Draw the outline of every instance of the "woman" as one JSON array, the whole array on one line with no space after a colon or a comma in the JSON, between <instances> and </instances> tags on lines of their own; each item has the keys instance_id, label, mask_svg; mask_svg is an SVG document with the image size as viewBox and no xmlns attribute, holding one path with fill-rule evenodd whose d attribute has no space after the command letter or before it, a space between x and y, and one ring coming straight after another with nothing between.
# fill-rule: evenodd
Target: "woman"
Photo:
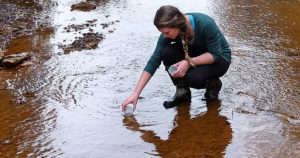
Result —
<instances>
[{"instance_id":1,"label":"woman","mask_svg":"<svg viewBox=\"0 0 300 158\"><path fill-rule=\"evenodd\" d=\"M231 51L225 38L212 18L204 14L198 13L190 13L183 15L176 7L167 5L159 8L156 13L154 20L154 24L161 33L155 50L144 69L135 90L122 104L122 111L128 104L132 103L134 111L135 110L138 98L143 89L160 65L162 60L166 68L167 71L171 65L175 65L179 67L173 75L169 74L176 88L176 94L169 100L165 101L163 105L166 108L170 108L187 101L191 100L191 93L189 88L194 88L199 89L206 88L205 96L205 100L210 101L217 99L223 82L218 78L225 74L229 67L231 60Z\"/></svg>"}]
</instances>

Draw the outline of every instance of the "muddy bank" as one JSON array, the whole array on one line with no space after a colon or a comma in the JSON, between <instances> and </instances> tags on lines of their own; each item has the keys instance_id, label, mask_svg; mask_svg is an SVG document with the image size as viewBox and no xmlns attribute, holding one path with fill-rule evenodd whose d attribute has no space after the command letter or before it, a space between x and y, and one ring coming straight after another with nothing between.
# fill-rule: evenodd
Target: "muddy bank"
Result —
<instances>
[{"instance_id":1,"label":"muddy bank","mask_svg":"<svg viewBox=\"0 0 300 158\"><path fill-rule=\"evenodd\" d=\"M5 56L6 56L18 53L29 52L33 54L34 58L29 62L36 64L41 63L42 60L51 58L48 52L50 51L43 51L50 46L46 46L49 41L50 36L57 30L52 26L51 21L54 18L50 16L51 9L55 8L57 4L56 2L47 1L40 3L33 1L29 1L25 3L21 3L18 1L0 1L0 15L1 19L0 24L0 47L3 51ZM98 19L91 19L82 24L71 24L63 29L67 32L78 32L82 37L74 37L73 43L67 45L65 44L59 44L59 48L66 54L72 51L77 51L94 49L98 47L98 43L105 38L104 33L93 32L96 25L95 23ZM96 8L96 5L102 5L106 3L102 1L96 1L87 3L83 2L69 6L72 10L76 10L88 12ZM120 20L118 20L101 24L104 29L112 25ZM88 33L81 33L84 29L88 29ZM107 31L113 33L113 28ZM3 71L3 63L1 68ZM105 16L109 18L109 15ZM26 65L31 65L27 63Z\"/></svg>"},{"instance_id":2,"label":"muddy bank","mask_svg":"<svg viewBox=\"0 0 300 158\"><path fill-rule=\"evenodd\" d=\"M46 27L50 27L50 23L49 20L52 19L48 16L40 13L47 11L47 7L56 5L47 1L43 3L37 3L33 1L28 1L24 2L4 0L0 2L0 49L5 50L7 43L13 39L23 36L30 36L38 33L37 28L42 29Z\"/></svg>"},{"instance_id":3,"label":"muddy bank","mask_svg":"<svg viewBox=\"0 0 300 158\"><path fill-rule=\"evenodd\" d=\"M13 4L2 1L0 3L0 48L4 49L7 42L13 39L24 35L28 35L32 34L34 29L33 20L34 20L32 16L28 13L24 12L26 10L19 10L17 5Z\"/></svg>"}]
</instances>

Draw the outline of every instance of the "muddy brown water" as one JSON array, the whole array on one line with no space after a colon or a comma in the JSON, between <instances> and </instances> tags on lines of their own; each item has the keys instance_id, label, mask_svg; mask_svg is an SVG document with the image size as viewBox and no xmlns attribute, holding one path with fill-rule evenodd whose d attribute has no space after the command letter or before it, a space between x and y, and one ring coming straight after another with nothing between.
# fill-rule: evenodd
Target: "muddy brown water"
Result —
<instances>
[{"instance_id":1,"label":"muddy brown water","mask_svg":"<svg viewBox=\"0 0 300 158\"><path fill-rule=\"evenodd\" d=\"M192 0L187 3L183 1L120 1L116 0L96 1L88 1L96 5L96 9L89 12L71 11L71 5L81 2L73 0L55 1L29 1L23 4L18 1L5 0L0 3L25 11L16 15L27 15L29 7L39 8L31 15L45 18L35 18L31 26L38 26L36 30L9 42L3 48L7 55L27 51L33 51L33 66L8 69L0 69L0 157L173 157L292 157L300 157L300 93L299 89L300 73L299 51L300 47L300 4L298 0L282 1L240 1L234 0L200 1ZM142 92L134 117L125 118L121 112L121 103L134 89L140 74L155 47L159 33L153 25L153 19L156 9L163 4L173 4L184 12L203 12L213 17L226 37L232 49L232 63L227 74L221 78L223 85L218 102L207 103L201 100L205 90L192 90L192 101L175 108L166 110L162 107L162 102L173 95L175 90L162 65ZM104 38L95 49L85 49L64 54L61 45L70 45L76 39L90 32L104 34ZM76 30L65 31L70 25L80 26L89 22L94 21L95 25ZM47 26L37 25L42 21L46 21Z\"/></svg>"}]
</instances>

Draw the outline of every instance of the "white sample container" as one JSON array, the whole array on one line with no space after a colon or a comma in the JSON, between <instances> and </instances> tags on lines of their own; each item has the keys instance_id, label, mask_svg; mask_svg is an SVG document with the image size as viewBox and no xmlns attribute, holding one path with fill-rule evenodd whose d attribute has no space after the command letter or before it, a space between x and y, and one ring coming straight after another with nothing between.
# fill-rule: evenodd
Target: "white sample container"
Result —
<instances>
[{"instance_id":1,"label":"white sample container","mask_svg":"<svg viewBox=\"0 0 300 158\"><path fill-rule=\"evenodd\" d=\"M168 70L168 71L173 77L173 74L177 71L178 67L179 66L171 65Z\"/></svg>"},{"instance_id":2,"label":"white sample container","mask_svg":"<svg viewBox=\"0 0 300 158\"><path fill-rule=\"evenodd\" d=\"M127 105L124 110L124 116L129 117L133 115L133 105Z\"/></svg>"}]
</instances>

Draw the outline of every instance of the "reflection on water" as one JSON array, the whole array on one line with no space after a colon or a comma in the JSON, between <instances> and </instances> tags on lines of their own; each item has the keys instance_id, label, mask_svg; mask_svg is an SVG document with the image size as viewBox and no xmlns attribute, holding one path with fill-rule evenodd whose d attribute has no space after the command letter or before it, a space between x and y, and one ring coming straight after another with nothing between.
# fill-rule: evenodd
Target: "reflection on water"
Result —
<instances>
[{"instance_id":1,"label":"reflection on water","mask_svg":"<svg viewBox=\"0 0 300 158\"><path fill-rule=\"evenodd\" d=\"M125 128L142 133L141 138L146 142L154 144L157 153L147 153L149 154L166 158L171 158L176 157L180 158L185 157L223 157L226 148L230 141L232 137L232 130L228 121L226 117L219 115L219 108L221 104L219 100L212 102L207 104L207 112L203 115L197 116L192 118L190 114L190 103L186 103L176 107L177 113L173 123L175 127L170 132L167 140L163 140L152 131L150 130L143 130L143 126L148 126L143 124L139 124L134 117L125 117L123 121Z\"/></svg>"}]
</instances>

